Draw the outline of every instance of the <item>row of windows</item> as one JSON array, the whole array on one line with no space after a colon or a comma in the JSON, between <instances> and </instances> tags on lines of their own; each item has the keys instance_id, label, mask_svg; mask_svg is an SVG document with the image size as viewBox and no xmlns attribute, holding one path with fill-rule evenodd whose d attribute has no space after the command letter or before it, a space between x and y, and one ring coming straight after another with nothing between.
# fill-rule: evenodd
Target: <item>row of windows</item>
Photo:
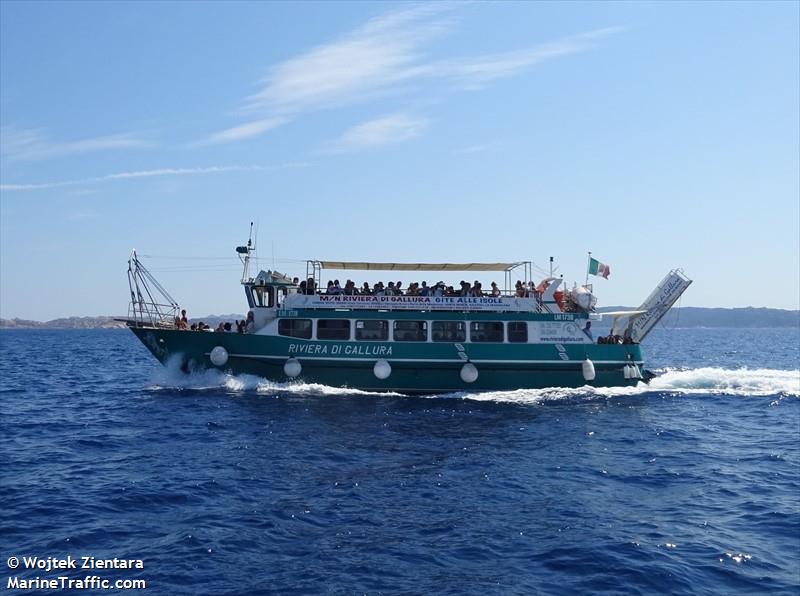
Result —
<instances>
[{"instance_id":1,"label":"row of windows","mask_svg":"<svg viewBox=\"0 0 800 596\"><path fill-rule=\"evenodd\" d=\"M467 342L467 324L462 321L435 321L430 325L431 340L435 342ZM429 321L403 321L392 321L393 341L424 342L428 340L429 332ZM351 321L344 319L318 319L317 324L317 340L351 340ZM366 341L389 341L389 320L355 320L355 339ZM469 323L470 342L503 342L505 323L501 322L474 322ZM283 336L307 339L312 337L312 319L280 319L278 325L278 333ZM526 322L508 322L507 327L507 342L526 343L528 339L528 328Z\"/></svg>"}]
</instances>

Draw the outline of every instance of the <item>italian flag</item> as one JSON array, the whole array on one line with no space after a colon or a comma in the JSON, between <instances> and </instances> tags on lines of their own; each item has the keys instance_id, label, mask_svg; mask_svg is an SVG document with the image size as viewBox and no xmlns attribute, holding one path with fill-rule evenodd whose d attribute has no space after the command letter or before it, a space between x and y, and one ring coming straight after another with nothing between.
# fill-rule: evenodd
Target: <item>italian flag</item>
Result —
<instances>
[{"instance_id":1,"label":"italian flag","mask_svg":"<svg viewBox=\"0 0 800 596\"><path fill-rule=\"evenodd\" d=\"M604 277L602 278L608 279L610 272L610 266L590 257L589 264L588 273L594 275Z\"/></svg>"}]
</instances>

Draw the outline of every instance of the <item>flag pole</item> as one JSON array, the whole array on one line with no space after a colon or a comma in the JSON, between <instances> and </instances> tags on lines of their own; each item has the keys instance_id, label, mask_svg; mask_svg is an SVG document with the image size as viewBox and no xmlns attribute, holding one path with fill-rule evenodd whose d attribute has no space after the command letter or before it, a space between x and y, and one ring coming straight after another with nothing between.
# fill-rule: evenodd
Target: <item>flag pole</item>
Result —
<instances>
[{"instance_id":1,"label":"flag pole","mask_svg":"<svg viewBox=\"0 0 800 596\"><path fill-rule=\"evenodd\" d=\"M585 285L588 285L589 267L590 269L591 259L591 251L588 251L587 270L586 274Z\"/></svg>"}]
</instances>

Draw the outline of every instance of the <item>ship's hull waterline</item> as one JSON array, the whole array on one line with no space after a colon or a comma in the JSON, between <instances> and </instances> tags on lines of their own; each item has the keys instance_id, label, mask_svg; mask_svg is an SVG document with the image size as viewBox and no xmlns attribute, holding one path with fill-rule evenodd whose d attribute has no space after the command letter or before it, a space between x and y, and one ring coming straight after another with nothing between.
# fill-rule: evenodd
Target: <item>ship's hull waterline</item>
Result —
<instances>
[{"instance_id":1,"label":"ship's hull waterline","mask_svg":"<svg viewBox=\"0 0 800 596\"><path fill-rule=\"evenodd\" d=\"M643 366L642 356L639 344L489 344L430 342L361 342L310 340L253 334L197 332L132 326L131 330L163 365L176 360L184 371L215 369L233 374L253 374L278 383L294 382L313 383L371 391L430 394L464 391L500 391L557 387L579 387L587 385L599 387L636 385L641 379L627 378L626 368L631 365ZM477 377L471 383L462 379L462 370L467 362L476 368ZM224 364L213 364L210 353L217 347L224 348ZM587 359L593 363L594 379L587 381L584 375L584 364ZM299 374L289 377L284 367L289 360L296 371L299 363ZM382 379L375 373L388 371L388 376ZM376 364L384 367L382 371L376 371Z\"/></svg>"}]
</instances>

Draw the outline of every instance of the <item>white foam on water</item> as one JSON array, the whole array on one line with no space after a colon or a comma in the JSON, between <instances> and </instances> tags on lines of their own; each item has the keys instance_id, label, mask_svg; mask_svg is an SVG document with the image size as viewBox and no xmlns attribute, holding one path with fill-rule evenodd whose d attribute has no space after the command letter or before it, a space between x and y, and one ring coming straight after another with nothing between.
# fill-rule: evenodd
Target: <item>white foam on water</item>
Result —
<instances>
[{"instance_id":1,"label":"white foam on water","mask_svg":"<svg viewBox=\"0 0 800 596\"><path fill-rule=\"evenodd\" d=\"M658 372L658 376L651 380L649 384L642 382L630 387L608 387L598 388L587 386L576 388L553 388L474 393L462 392L447 394L447 397L457 397L480 401L490 401L529 404L545 401L573 398L608 398L637 395L656 392L678 394L705 394L743 396L761 396L776 395L800 397L800 371L743 368L734 370L711 367L694 369L666 369Z\"/></svg>"},{"instance_id":2,"label":"white foam on water","mask_svg":"<svg viewBox=\"0 0 800 596\"><path fill-rule=\"evenodd\" d=\"M155 390L191 390L198 391L220 389L235 393L256 392L260 394L293 394L310 396L315 395L400 395L393 393L383 393L363 391L345 387L334 387L321 384L296 381L285 383L273 382L257 375L243 374L229 374L216 369L208 369L186 373L181 370L181 357L172 357L163 368L158 368L148 389Z\"/></svg>"},{"instance_id":3,"label":"white foam on water","mask_svg":"<svg viewBox=\"0 0 800 596\"><path fill-rule=\"evenodd\" d=\"M772 395L779 394L789 396L800 397L800 370L785 370L741 368L733 370L711 367L693 369L668 369L650 382L650 390L685 393L706 393L737 395Z\"/></svg>"},{"instance_id":4,"label":"white foam on water","mask_svg":"<svg viewBox=\"0 0 800 596\"><path fill-rule=\"evenodd\" d=\"M598 388L589 386L570 388L521 389L512 391L456 392L425 396L432 398L450 398L523 404L533 404L545 401L579 398L590 399L632 396L655 392L677 394L720 394L738 396L760 396L775 395L800 397L800 371L743 368L734 370L711 367L692 369L664 369L648 384L641 382L635 386ZM155 390L170 389L202 390L221 389L234 393L255 392L265 395L332 396L343 395L384 396L388 394L298 381L279 383L254 375L243 374L233 375L214 369L185 373L180 370L180 362L176 358L157 372L150 388Z\"/></svg>"}]
</instances>

